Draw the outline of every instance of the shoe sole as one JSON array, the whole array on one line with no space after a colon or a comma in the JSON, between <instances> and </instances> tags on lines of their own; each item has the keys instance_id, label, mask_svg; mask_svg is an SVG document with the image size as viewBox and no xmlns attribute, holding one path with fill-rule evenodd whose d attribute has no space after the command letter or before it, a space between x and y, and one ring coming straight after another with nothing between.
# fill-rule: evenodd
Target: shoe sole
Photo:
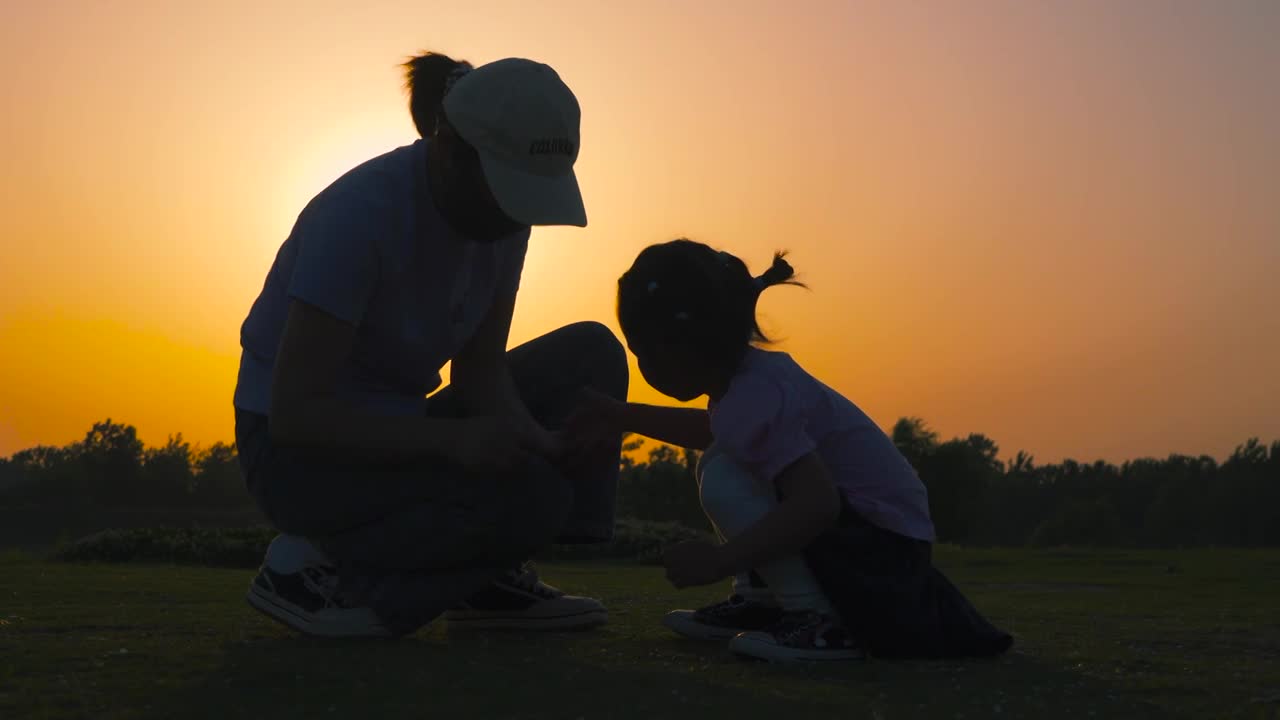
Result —
<instances>
[{"instance_id":1,"label":"shoe sole","mask_svg":"<svg viewBox=\"0 0 1280 720\"><path fill-rule=\"evenodd\" d=\"M857 649L835 650L803 650L784 647L750 638L734 638L729 645L730 651L741 658L781 663L796 662L844 661L865 659L865 653Z\"/></svg>"},{"instance_id":2,"label":"shoe sole","mask_svg":"<svg viewBox=\"0 0 1280 720\"><path fill-rule=\"evenodd\" d=\"M389 637L391 633L381 626L328 624L315 622L311 614L273 594L261 590L252 584L245 598L249 605L268 617L294 630L313 637L352 638L360 638Z\"/></svg>"},{"instance_id":3,"label":"shoe sole","mask_svg":"<svg viewBox=\"0 0 1280 720\"><path fill-rule=\"evenodd\" d=\"M607 610L594 610L566 615L541 617L489 615L478 617L452 616L446 612L445 618L451 630L540 631L586 630L606 624L608 620Z\"/></svg>"},{"instance_id":4,"label":"shoe sole","mask_svg":"<svg viewBox=\"0 0 1280 720\"><path fill-rule=\"evenodd\" d=\"M731 640L740 633L748 631L744 628L727 628L709 625L695 621L690 615L677 615L668 613L662 620L663 625L681 636L696 640L719 641Z\"/></svg>"}]
</instances>

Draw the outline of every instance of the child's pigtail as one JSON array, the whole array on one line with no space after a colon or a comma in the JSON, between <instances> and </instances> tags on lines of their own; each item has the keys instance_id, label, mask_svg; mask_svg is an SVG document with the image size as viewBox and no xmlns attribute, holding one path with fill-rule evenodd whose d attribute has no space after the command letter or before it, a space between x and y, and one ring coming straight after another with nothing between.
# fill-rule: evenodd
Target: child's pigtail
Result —
<instances>
[{"instance_id":1,"label":"child's pigtail","mask_svg":"<svg viewBox=\"0 0 1280 720\"><path fill-rule=\"evenodd\" d=\"M781 284L804 286L798 282L793 280L795 273L794 268L784 259L788 251L779 251L774 254L773 263L765 272L753 279L758 294L768 287Z\"/></svg>"}]
</instances>

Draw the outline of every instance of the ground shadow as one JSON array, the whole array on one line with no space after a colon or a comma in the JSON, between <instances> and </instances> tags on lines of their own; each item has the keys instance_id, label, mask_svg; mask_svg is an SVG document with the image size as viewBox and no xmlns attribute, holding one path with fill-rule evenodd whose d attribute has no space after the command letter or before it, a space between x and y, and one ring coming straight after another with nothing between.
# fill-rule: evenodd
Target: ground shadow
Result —
<instances>
[{"instance_id":1,"label":"ground shadow","mask_svg":"<svg viewBox=\"0 0 1280 720\"><path fill-rule=\"evenodd\" d=\"M1087 717L1170 717L1169 711L1145 703L1138 695L1018 652L996 660L957 662L865 662L781 667L735 659L718 646L664 637L623 637L606 632L549 636L524 634L451 634L433 631L402 641L321 641L264 635L224 645L222 666L196 683L155 701L147 717L360 717L618 718L749 717L798 718L839 715L886 718Z\"/></svg>"}]
</instances>

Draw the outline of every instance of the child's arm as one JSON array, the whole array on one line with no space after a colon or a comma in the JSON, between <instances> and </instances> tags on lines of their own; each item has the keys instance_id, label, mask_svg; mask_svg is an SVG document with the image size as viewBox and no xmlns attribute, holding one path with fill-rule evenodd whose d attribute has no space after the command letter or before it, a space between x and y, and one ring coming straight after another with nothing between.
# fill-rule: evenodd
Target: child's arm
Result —
<instances>
[{"instance_id":1,"label":"child's arm","mask_svg":"<svg viewBox=\"0 0 1280 720\"><path fill-rule=\"evenodd\" d=\"M810 453L788 467L775 481L782 498L778 506L755 524L719 548L721 567L726 576L743 572L781 558L797 554L838 521L842 506L839 492L832 482L828 469L816 453Z\"/></svg>"},{"instance_id":2,"label":"child's arm","mask_svg":"<svg viewBox=\"0 0 1280 720\"><path fill-rule=\"evenodd\" d=\"M626 403L620 410L621 426L624 432L631 432L679 447L704 450L711 444L712 438L708 413L705 409L659 406L636 403Z\"/></svg>"},{"instance_id":3,"label":"child's arm","mask_svg":"<svg viewBox=\"0 0 1280 720\"><path fill-rule=\"evenodd\" d=\"M712 438L708 413L704 409L660 406L624 402L589 389L580 391L577 407L566 423L569 437L578 445L592 445L607 438L614 442L623 432L631 432L679 447L704 450L710 445Z\"/></svg>"}]
</instances>

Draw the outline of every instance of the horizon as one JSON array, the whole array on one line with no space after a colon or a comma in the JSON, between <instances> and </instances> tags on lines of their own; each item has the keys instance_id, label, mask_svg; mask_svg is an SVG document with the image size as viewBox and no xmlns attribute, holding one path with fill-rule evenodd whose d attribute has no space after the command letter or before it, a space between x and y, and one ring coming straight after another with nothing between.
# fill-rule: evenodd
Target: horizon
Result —
<instances>
[{"instance_id":1,"label":"horizon","mask_svg":"<svg viewBox=\"0 0 1280 720\"><path fill-rule=\"evenodd\" d=\"M682 235L739 254L756 273L783 247L810 291L778 288L760 302L764 328L813 375L847 396L888 432L901 417L920 417L944 440L980 432L998 443L1002 459L1024 450L1042 463L1209 455L1220 461L1247 439L1280 440L1280 210L1273 198L1280 181L1279 3L1093 2L1039 6L992 0L957 9L821 2L798 14L790 4L709 2L688 10L659 1L638 9L566 1L560 14L503 1L448 9L447 23L421 5L391 0L361 7L228 4L212 7L101 6L87 1L15 8L0 35L11 112L1 120L8 169L0 175L0 458L34 445L68 445L105 418L133 425L149 447L178 432L195 445L233 442L231 396L238 360L238 330L294 220L309 199L352 166L416 139L397 63L424 48L479 62L518 54L550 62L576 92L584 113L579 169L589 228L534 228L511 336L512 346L576 320L599 320L614 330L613 285L643 246ZM644 385L631 357L633 401L675 404Z\"/></svg>"},{"instance_id":2,"label":"horizon","mask_svg":"<svg viewBox=\"0 0 1280 720\"><path fill-rule=\"evenodd\" d=\"M905 416L894 422L917 420L924 421L924 431L934 434L938 443L967 440L971 434L981 435L997 444L999 451L995 459L1007 466L1023 454L1037 467L1075 462L1084 467L1101 462L1120 468L1128 463L1146 460L1164 461L1180 457L1199 458L1208 457L1220 465L1242 449L1255 442L1264 449L1280 447L1280 438L1271 439L1255 436L1243 439L1220 457L1203 453L1170 453L1119 458L1095 458L1067 456L1046 461L1022 448L1007 448L1000 444L998 439L977 431L953 436L942 435L923 418ZM154 442L144 439L139 430L138 439L143 442L143 450L160 449L172 440L187 444L192 460L219 444L236 450L235 439L207 442L191 441L181 430L165 434L163 438ZM664 447L679 451L685 449L634 433L624 433L624 443L623 454L639 464L648 462L652 452ZM6 454L0 454L0 461L9 459L15 454L41 447L54 447L63 449L77 445L99 423L130 427L137 431L137 427L126 420L114 417L105 417L95 421L75 439L62 443L43 443L21 448ZM633 440L638 444L629 450L625 445ZM893 426L881 429L892 436Z\"/></svg>"}]
</instances>

